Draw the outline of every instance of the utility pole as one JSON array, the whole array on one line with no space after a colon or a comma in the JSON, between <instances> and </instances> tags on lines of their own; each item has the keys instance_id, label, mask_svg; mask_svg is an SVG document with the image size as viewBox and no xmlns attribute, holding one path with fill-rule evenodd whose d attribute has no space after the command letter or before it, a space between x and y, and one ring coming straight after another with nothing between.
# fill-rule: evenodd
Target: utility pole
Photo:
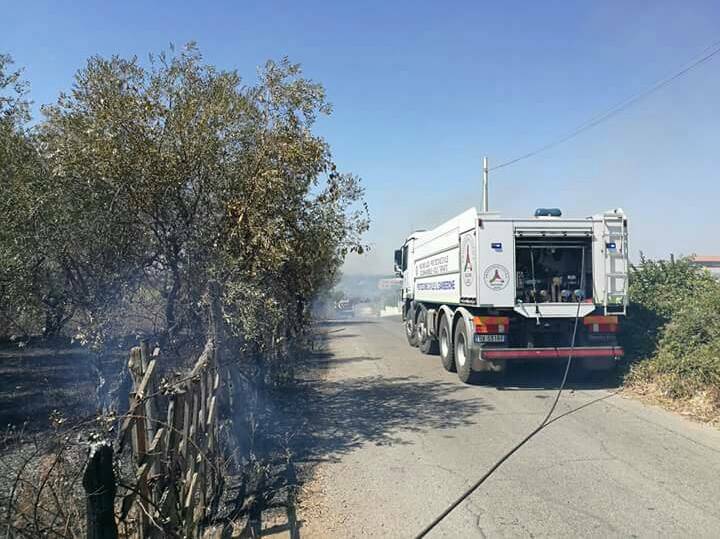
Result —
<instances>
[{"instance_id":1,"label":"utility pole","mask_svg":"<svg viewBox=\"0 0 720 539\"><path fill-rule=\"evenodd\" d=\"M488 165L488 158L484 156L483 161L483 213L488 213L488 206L489 202L488 200L489 196L488 191L488 174L489 170Z\"/></svg>"}]
</instances>

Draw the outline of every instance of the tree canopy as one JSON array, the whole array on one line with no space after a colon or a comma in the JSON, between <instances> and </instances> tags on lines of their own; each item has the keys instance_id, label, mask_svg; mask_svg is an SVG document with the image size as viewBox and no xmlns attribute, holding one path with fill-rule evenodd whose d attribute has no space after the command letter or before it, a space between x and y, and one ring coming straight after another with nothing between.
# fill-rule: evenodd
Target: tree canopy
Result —
<instances>
[{"instance_id":1,"label":"tree canopy","mask_svg":"<svg viewBox=\"0 0 720 539\"><path fill-rule=\"evenodd\" d=\"M208 280L222 282L226 321L230 329L248 342L261 343L270 333L303 325L310 300L322 288L332 283L347 252L363 250L361 238L369 223L361 185L356 176L339 172L326 141L312 132L317 116L331 113L322 86L303 77L299 66L286 59L265 64L254 83L245 83L237 72L219 69L207 63L193 43L178 51L171 49L141 62L136 58L92 57L76 75L71 89L43 109L43 117L32 130L26 128L28 108L19 72L9 73L10 59L4 56L0 68L2 130L0 199L8 222L0 237L3 316L18 328L34 318L48 334L67 328L83 342L99 344L114 335L151 328L169 345L197 334L204 322L203 296Z\"/></svg>"}]
</instances>

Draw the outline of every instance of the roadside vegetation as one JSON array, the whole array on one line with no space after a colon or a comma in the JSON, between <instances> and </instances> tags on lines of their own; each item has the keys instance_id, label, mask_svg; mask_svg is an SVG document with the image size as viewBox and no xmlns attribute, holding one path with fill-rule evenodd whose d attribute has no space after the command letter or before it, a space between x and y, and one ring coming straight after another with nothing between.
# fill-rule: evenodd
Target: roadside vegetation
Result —
<instances>
[{"instance_id":1,"label":"roadside vegetation","mask_svg":"<svg viewBox=\"0 0 720 539\"><path fill-rule=\"evenodd\" d=\"M688 258L672 261L643 259L632 269L630 285L630 307L626 324L623 329L623 343L630 357L635 360L626 378L626 385L637 392L704 420L717 422L720 418L720 314L720 283L705 270L692 264Z\"/></svg>"},{"instance_id":2,"label":"roadside vegetation","mask_svg":"<svg viewBox=\"0 0 720 539\"><path fill-rule=\"evenodd\" d=\"M326 142L311 132L317 116L330 113L322 86L301 77L300 67L286 60L266 63L254 83L244 82L236 72L219 70L206 62L192 43L179 52L162 53L143 63L136 59L92 57L76 76L71 90L60 95L56 103L43 107L43 118L29 128L28 88L7 57L0 57L1 174L0 203L3 225L0 235L0 315L4 332L24 338L39 333L49 337L64 333L97 348L113 337L141 332L155 334L165 349L179 350L204 328L202 299L207 281L214 278L223 284L224 314L229 330L249 347L259 348L305 324L308 304L318 291L333 284L346 252L363 250L359 237L369 224L358 178L338 172Z\"/></svg>"},{"instance_id":3,"label":"roadside vegetation","mask_svg":"<svg viewBox=\"0 0 720 539\"><path fill-rule=\"evenodd\" d=\"M238 374L233 403L242 413L225 415L238 439L228 442L233 461L250 471L261 469L263 422L269 422L264 404L279 385L290 383L311 323L311 307L316 297L334 286L346 254L363 251L362 235L370 224L359 177L338 170L327 143L313 132L317 118L332 112L321 85L303 77L299 66L286 59L268 62L248 80L207 63L194 43L146 58L90 57L55 103L43 106L41 118L31 118L30 86L9 56L0 54L0 345L0 420L7 433L0 437L0 502L6 533L22 535L32 528L52 535L66 520L56 515L43 523L43 512L37 509L42 493L33 491L32 520L14 520L9 508L18 502L16 478L31 460L22 457L28 436L44 431L80 446L95 436L113 436L103 429L128 408L127 365L129 349L144 338L160 354L162 374L168 378L195 363L207 340L210 326L209 285L219 293L220 316L213 315L213 330L222 325L223 365ZM87 435L55 433L55 426L88 430ZM39 393L46 399L39 403L31 397ZM27 480L28 490L39 482Z\"/></svg>"}]
</instances>

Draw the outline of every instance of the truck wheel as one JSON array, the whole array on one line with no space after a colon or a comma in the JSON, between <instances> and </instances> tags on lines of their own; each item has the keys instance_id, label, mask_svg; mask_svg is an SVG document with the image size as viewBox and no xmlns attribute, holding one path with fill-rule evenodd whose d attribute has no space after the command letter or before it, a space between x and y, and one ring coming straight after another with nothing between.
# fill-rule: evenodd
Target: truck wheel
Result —
<instances>
[{"instance_id":1,"label":"truck wheel","mask_svg":"<svg viewBox=\"0 0 720 539\"><path fill-rule=\"evenodd\" d=\"M416 330L420 351L424 354L437 354L438 348L437 340L430 334L427 325L427 311L424 307L420 307L416 321Z\"/></svg>"},{"instance_id":2,"label":"truck wheel","mask_svg":"<svg viewBox=\"0 0 720 539\"><path fill-rule=\"evenodd\" d=\"M413 347L418 347L418 341L417 328L415 322L415 313L409 312L405 321L405 331L407 340L409 345Z\"/></svg>"},{"instance_id":3,"label":"truck wheel","mask_svg":"<svg viewBox=\"0 0 720 539\"><path fill-rule=\"evenodd\" d=\"M457 369L457 373L460 380L465 383L469 383L473 381L475 374L472 369L472 358L470 352L470 345L465 324L463 320L459 320L457 324L455 332L454 345L455 357L455 361Z\"/></svg>"},{"instance_id":4,"label":"truck wheel","mask_svg":"<svg viewBox=\"0 0 720 539\"><path fill-rule=\"evenodd\" d=\"M443 316L440 324L438 344L442 364L445 370L449 372L455 372L456 368L452 334L449 316Z\"/></svg>"}]
</instances>

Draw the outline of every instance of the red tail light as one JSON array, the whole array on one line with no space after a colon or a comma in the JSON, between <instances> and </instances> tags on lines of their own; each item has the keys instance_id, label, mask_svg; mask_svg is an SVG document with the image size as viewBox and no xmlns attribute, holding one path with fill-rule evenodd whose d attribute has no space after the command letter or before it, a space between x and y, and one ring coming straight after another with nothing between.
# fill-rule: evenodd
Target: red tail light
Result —
<instances>
[{"instance_id":1,"label":"red tail light","mask_svg":"<svg viewBox=\"0 0 720 539\"><path fill-rule=\"evenodd\" d=\"M474 318L475 332L479 334L504 334L508 332L509 322L509 317L487 316L476 316Z\"/></svg>"}]
</instances>

